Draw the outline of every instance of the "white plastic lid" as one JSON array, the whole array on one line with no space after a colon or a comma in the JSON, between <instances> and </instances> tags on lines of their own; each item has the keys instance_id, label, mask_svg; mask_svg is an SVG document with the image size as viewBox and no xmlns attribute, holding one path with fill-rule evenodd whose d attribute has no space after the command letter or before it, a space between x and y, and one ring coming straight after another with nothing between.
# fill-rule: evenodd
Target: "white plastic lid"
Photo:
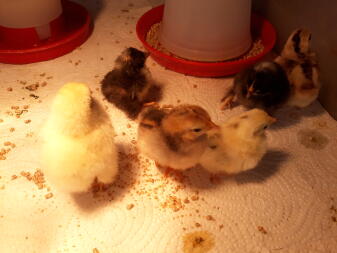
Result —
<instances>
[{"instance_id":1,"label":"white plastic lid","mask_svg":"<svg viewBox=\"0 0 337 253\"><path fill-rule=\"evenodd\" d=\"M5 27L12 28L26 28L40 26L47 24L58 17L62 14L62 9L61 0L0 0L0 25Z\"/></svg>"},{"instance_id":2,"label":"white plastic lid","mask_svg":"<svg viewBox=\"0 0 337 253\"><path fill-rule=\"evenodd\" d=\"M160 40L164 47L173 53L181 57L193 60L202 61L220 61L237 57L245 53L251 46L250 20L251 16L251 0L166 0L165 4L162 28L160 36Z\"/></svg>"}]
</instances>

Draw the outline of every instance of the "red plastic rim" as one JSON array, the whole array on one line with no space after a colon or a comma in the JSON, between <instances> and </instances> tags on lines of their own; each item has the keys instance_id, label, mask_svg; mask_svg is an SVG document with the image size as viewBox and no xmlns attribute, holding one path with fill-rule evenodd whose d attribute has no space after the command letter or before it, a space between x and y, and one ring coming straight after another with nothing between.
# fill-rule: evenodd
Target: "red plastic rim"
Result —
<instances>
[{"instance_id":1,"label":"red plastic rim","mask_svg":"<svg viewBox=\"0 0 337 253\"><path fill-rule=\"evenodd\" d=\"M23 49L9 49L7 44L0 41L0 62L14 64L24 64L49 60L66 54L72 51L86 41L90 34L91 30L91 25L90 27L91 19L89 14L85 8L78 4L67 0L62 0L63 10L63 15L65 24L65 28L55 39L43 41L34 47Z\"/></svg>"},{"instance_id":2,"label":"red plastic rim","mask_svg":"<svg viewBox=\"0 0 337 253\"><path fill-rule=\"evenodd\" d=\"M177 58L164 53L156 49L155 49L146 42L146 35L152 25L158 23L162 20L164 5L161 5L148 11L138 20L136 29L138 38L142 42L144 46L150 53L153 59L161 65L171 70L188 75L203 77L215 77L226 76L235 74L244 68L257 62L269 52L274 46L276 39L276 33L275 29L270 22L269 22L264 18L252 13L251 28L253 34L261 39L264 49L260 54L249 58L230 61L218 62L200 62Z\"/></svg>"}]
</instances>

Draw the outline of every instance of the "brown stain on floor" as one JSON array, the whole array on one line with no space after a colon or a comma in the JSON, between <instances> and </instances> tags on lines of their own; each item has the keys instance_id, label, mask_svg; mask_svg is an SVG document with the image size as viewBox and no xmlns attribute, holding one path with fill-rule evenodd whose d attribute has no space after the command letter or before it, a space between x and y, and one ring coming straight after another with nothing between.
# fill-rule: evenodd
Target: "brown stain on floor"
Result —
<instances>
[{"instance_id":1,"label":"brown stain on floor","mask_svg":"<svg viewBox=\"0 0 337 253\"><path fill-rule=\"evenodd\" d=\"M298 139L298 140L301 144L307 148L316 150L320 150L324 149L329 142L329 139L320 133L319 131L311 129L302 129L297 133Z\"/></svg>"},{"instance_id":2,"label":"brown stain on floor","mask_svg":"<svg viewBox=\"0 0 337 253\"><path fill-rule=\"evenodd\" d=\"M214 240L213 235L206 231L198 231L190 233L184 235L183 240L184 247L183 250L184 253L204 253L208 252L213 248L214 244Z\"/></svg>"}]
</instances>

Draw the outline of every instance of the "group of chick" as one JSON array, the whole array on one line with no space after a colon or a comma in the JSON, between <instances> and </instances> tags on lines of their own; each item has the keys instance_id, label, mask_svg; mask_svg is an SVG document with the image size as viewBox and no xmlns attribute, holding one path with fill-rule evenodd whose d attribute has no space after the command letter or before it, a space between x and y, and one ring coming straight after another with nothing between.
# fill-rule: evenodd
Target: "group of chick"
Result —
<instances>
[{"instance_id":1,"label":"group of chick","mask_svg":"<svg viewBox=\"0 0 337 253\"><path fill-rule=\"evenodd\" d=\"M139 151L156 162L157 167L176 170L185 170L199 164L211 173L219 173L234 174L254 168L267 151L265 129L277 120L268 114L286 104L304 108L316 99L320 88L318 77L317 62L314 54L310 49L310 33L302 28L292 33L280 55L273 61L263 61L243 70L235 76L233 88L222 101L222 107L226 107L233 102L237 102L251 109L236 116L217 126L201 106L185 104L177 106L161 106L157 103L161 97L161 87L154 82L145 64L148 54L133 48L128 48L115 60L115 68L104 77L101 90L105 98L126 114L129 118L138 122L138 136L137 143ZM118 152L114 142L115 132L108 115L96 99L91 96L90 90L85 84L75 83L68 83L59 90L53 102L50 115L43 129L42 165L45 175L52 184L68 192L83 192L90 189L95 180L108 185L113 182L118 172Z\"/></svg>"}]
</instances>

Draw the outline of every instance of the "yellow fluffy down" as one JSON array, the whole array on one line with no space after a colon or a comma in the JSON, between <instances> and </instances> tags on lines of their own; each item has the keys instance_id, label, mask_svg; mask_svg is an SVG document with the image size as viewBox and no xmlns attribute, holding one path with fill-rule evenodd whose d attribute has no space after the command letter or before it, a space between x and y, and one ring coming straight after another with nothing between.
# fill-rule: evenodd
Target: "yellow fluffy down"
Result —
<instances>
[{"instance_id":1,"label":"yellow fluffy down","mask_svg":"<svg viewBox=\"0 0 337 253\"><path fill-rule=\"evenodd\" d=\"M44 127L42 134L43 138L42 151L42 169L46 176L48 181L61 190L69 192L83 192L89 189L95 178L104 183L112 183L118 171L118 154L114 142L114 138L115 134L109 117L99 104L90 95L89 89L86 85L75 83L70 83L61 88L53 102L50 116Z\"/></svg>"},{"instance_id":2,"label":"yellow fluffy down","mask_svg":"<svg viewBox=\"0 0 337 253\"><path fill-rule=\"evenodd\" d=\"M214 173L219 173L234 174L238 173L254 168L259 162L267 150L267 146L264 138L255 139L255 140L249 138L245 139L242 138L238 135L233 135L225 133L226 134L222 133L222 136L215 143L217 144L217 148L214 150L210 148L207 148L201 158L200 164L208 171Z\"/></svg>"},{"instance_id":3,"label":"yellow fluffy down","mask_svg":"<svg viewBox=\"0 0 337 253\"><path fill-rule=\"evenodd\" d=\"M220 129L216 129L209 133L208 141L209 143L200 160L200 164L207 170L213 173L219 173L236 174L256 167L259 162L266 152L267 150L267 145L265 133L265 128L276 121L265 112L259 109L253 109L233 117L221 125Z\"/></svg>"}]
</instances>

